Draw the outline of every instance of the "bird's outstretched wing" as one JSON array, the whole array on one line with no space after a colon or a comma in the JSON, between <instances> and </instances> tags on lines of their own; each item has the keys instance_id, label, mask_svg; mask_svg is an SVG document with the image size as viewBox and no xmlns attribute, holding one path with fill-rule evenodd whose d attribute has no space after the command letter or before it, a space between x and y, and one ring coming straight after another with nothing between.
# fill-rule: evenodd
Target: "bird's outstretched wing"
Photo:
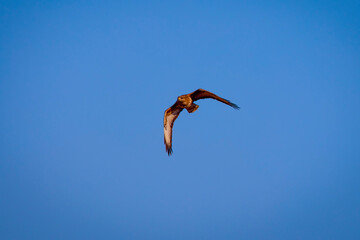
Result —
<instances>
[{"instance_id":1,"label":"bird's outstretched wing","mask_svg":"<svg viewBox=\"0 0 360 240\"><path fill-rule=\"evenodd\" d=\"M171 155L172 153L172 130L174 122L179 115L180 113L183 109L177 106L176 102L175 104L166 110L164 116L164 141L168 155Z\"/></svg>"},{"instance_id":2,"label":"bird's outstretched wing","mask_svg":"<svg viewBox=\"0 0 360 240\"><path fill-rule=\"evenodd\" d=\"M211 98L217 100L226 104L236 109L239 109L239 107L235 104L226 99L224 99L208 91L202 89L198 89L190 94L190 98L191 97L193 101L196 101L200 99Z\"/></svg>"}]
</instances>

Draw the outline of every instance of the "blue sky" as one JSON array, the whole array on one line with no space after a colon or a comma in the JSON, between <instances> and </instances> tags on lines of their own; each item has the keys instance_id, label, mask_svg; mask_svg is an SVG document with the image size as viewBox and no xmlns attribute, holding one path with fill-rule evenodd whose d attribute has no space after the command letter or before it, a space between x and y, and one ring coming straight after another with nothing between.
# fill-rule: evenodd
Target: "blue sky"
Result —
<instances>
[{"instance_id":1,"label":"blue sky","mask_svg":"<svg viewBox=\"0 0 360 240\"><path fill-rule=\"evenodd\" d=\"M360 4L355 1L303 1L299 2L271 1L82 1L1 1L0 6L0 216L0 239L360 239L360 233L360 126ZM163 113L180 96L199 88L207 89L241 106L240 112L213 100L199 100L200 108L194 114L182 113L174 125L173 157L167 156L163 142Z\"/></svg>"}]
</instances>

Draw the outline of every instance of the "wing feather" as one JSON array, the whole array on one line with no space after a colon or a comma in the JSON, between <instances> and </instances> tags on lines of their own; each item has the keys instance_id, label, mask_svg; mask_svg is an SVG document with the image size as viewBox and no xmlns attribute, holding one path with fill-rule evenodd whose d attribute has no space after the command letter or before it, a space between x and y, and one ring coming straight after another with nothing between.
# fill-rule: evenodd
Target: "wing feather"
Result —
<instances>
[{"instance_id":1,"label":"wing feather","mask_svg":"<svg viewBox=\"0 0 360 240\"><path fill-rule=\"evenodd\" d=\"M180 113L183 109L174 104L174 105L166 110L164 116L164 141L166 148L166 150L169 156L172 154L172 131L173 125Z\"/></svg>"},{"instance_id":2,"label":"wing feather","mask_svg":"<svg viewBox=\"0 0 360 240\"><path fill-rule=\"evenodd\" d=\"M234 108L235 109L239 109L239 107L235 104L226 99L220 97L208 91L201 89L199 89L190 94L190 98L191 97L193 101L196 101L201 99L210 98L217 100L230 106Z\"/></svg>"}]
</instances>

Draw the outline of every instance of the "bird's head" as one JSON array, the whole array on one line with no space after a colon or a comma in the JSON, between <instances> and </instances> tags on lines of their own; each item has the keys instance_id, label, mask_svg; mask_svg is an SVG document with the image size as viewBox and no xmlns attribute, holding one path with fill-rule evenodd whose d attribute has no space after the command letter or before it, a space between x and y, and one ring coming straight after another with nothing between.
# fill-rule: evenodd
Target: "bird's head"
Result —
<instances>
[{"instance_id":1,"label":"bird's head","mask_svg":"<svg viewBox=\"0 0 360 240\"><path fill-rule=\"evenodd\" d=\"M182 106L187 107L189 107L190 106L192 102L190 97L186 95L182 95L178 97L178 101L180 102Z\"/></svg>"},{"instance_id":2,"label":"bird's head","mask_svg":"<svg viewBox=\"0 0 360 240\"><path fill-rule=\"evenodd\" d=\"M184 101L185 100L184 96L179 96L178 99L180 101Z\"/></svg>"}]
</instances>

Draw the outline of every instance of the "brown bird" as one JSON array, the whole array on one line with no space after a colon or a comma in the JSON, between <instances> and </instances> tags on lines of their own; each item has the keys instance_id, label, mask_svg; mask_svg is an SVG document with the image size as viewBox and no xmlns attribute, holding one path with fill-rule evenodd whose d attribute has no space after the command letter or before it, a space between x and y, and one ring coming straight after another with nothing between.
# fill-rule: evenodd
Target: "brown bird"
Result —
<instances>
[{"instance_id":1,"label":"brown bird","mask_svg":"<svg viewBox=\"0 0 360 240\"><path fill-rule=\"evenodd\" d=\"M210 92L202 89L199 89L189 94L183 95L178 97L176 102L169 108L165 111L164 118L164 141L166 148L166 150L169 156L172 154L172 130L174 122L184 108L190 113L194 112L200 107L193 102L201 99L210 98L217 100L226 104L236 109L240 109L237 105Z\"/></svg>"}]
</instances>

